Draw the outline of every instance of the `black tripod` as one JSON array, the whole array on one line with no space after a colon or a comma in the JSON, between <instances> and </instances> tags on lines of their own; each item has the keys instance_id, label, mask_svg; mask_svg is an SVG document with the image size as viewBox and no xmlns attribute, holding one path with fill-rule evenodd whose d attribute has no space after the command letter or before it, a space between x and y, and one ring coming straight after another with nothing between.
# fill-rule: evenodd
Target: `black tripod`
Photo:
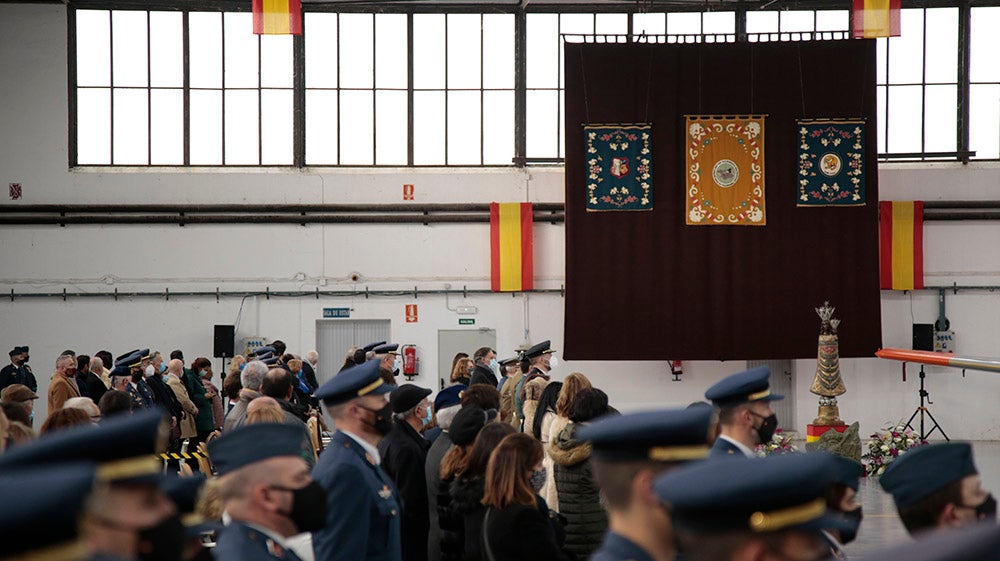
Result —
<instances>
[{"instance_id":1,"label":"black tripod","mask_svg":"<svg viewBox=\"0 0 1000 561\"><path fill-rule=\"evenodd\" d=\"M926 406L925 401L927 405L933 404L929 398L929 394L925 389L925 374L924 367L922 364L919 372L920 386L919 392L920 400L920 404L908 420L905 426L913 429L912 423L919 414L920 420L920 428L919 437L923 441L936 430L940 432L947 442L951 440ZM929 431L925 433L925 415L933 421L933 425Z\"/></svg>"}]
</instances>

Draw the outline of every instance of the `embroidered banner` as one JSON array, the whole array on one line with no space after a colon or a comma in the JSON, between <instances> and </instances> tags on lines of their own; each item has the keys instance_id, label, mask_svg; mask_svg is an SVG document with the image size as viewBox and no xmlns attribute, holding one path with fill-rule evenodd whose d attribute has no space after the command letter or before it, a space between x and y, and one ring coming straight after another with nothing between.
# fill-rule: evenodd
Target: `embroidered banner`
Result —
<instances>
[{"instance_id":1,"label":"embroidered banner","mask_svg":"<svg viewBox=\"0 0 1000 561\"><path fill-rule=\"evenodd\" d=\"M491 290L497 292L533 290L533 210L532 203L494 203L490 203L491 269Z\"/></svg>"},{"instance_id":2,"label":"embroidered banner","mask_svg":"<svg viewBox=\"0 0 1000 561\"><path fill-rule=\"evenodd\" d=\"M888 290L909 290L923 288L923 201L879 201L880 250L880 288Z\"/></svg>"},{"instance_id":3,"label":"embroidered banner","mask_svg":"<svg viewBox=\"0 0 1000 561\"><path fill-rule=\"evenodd\" d=\"M686 224L691 225L742 225L761 226L766 225L764 171L764 115L729 117L687 115L686 140Z\"/></svg>"},{"instance_id":4,"label":"embroidered banner","mask_svg":"<svg viewBox=\"0 0 1000 561\"><path fill-rule=\"evenodd\" d=\"M584 130L586 143L587 211L646 210L653 209L650 136L651 128L649 124L632 125L585 125Z\"/></svg>"},{"instance_id":5,"label":"embroidered banner","mask_svg":"<svg viewBox=\"0 0 1000 561\"><path fill-rule=\"evenodd\" d=\"M864 120L798 120L799 142L798 158L799 176L798 206L865 206L864 151Z\"/></svg>"}]
</instances>

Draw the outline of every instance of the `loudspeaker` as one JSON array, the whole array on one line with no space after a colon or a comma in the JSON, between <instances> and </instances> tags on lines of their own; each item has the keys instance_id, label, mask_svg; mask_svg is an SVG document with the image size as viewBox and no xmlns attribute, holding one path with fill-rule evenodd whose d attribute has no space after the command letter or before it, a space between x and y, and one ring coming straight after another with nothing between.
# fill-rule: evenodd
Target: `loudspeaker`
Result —
<instances>
[{"instance_id":1,"label":"loudspeaker","mask_svg":"<svg viewBox=\"0 0 1000 561\"><path fill-rule=\"evenodd\" d=\"M912 337L912 346L913 350L917 350L934 351L934 324L913 324Z\"/></svg>"},{"instance_id":2,"label":"loudspeaker","mask_svg":"<svg viewBox=\"0 0 1000 561\"><path fill-rule=\"evenodd\" d=\"M234 356L235 330L234 325L214 325L214 357L219 357L230 358Z\"/></svg>"}]
</instances>

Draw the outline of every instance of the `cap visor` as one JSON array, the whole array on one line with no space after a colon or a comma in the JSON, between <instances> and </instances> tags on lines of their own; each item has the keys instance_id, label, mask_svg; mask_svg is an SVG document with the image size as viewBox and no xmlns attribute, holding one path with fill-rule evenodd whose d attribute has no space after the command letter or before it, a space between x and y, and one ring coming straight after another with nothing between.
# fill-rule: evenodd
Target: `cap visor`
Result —
<instances>
[{"instance_id":1,"label":"cap visor","mask_svg":"<svg viewBox=\"0 0 1000 561\"><path fill-rule=\"evenodd\" d=\"M782 400L784 399L784 395L780 394L771 394L760 400L758 401L767 401L765 402Z\"/></svg>"}]
</instances>

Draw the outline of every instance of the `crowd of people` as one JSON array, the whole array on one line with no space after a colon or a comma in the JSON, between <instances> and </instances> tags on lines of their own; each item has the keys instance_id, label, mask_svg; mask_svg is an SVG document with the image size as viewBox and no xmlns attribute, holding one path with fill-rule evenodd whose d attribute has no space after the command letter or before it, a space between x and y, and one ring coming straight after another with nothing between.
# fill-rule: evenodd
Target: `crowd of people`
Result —
<instances>
[{"instance_id":1,"label":"crowd of people","mask_svg":"<svg viewBox=\"0 0 1000 561\"><path fill-rule=\"evenodd\" d=\"M863 469L857 460L823 452L757 457L754 447L769 440L778 424L766 366L734 374L706 389L706 400L685 407L620 414L582 372L553 378L554 353L548 340L501 359L488 347L454 357L449 384L438 391L410 383L398 384L398 345L380 342L348 350L338 373L321 385L316 378L319 357L313 350L299 358L277 341L233 360L217 386L208 358L198 357L187 366L179 349L166 362L159 352L141 348L112 358L105 350L88 357L66 350L57 357L48 391L48 416L35 436L33 411L38 389L26 347L14 347L0 380L0 496L17 497L17 508L0 509L0 561L104 559L142 560L433 561L674 561L797 560L843 559L863 520L857 493ZM995 559L1000 546L995 499L983 487L968 443L919 446L893 462L879 480L916 543L867 554L866 559Z\"/></svg>"}]
</instances>

